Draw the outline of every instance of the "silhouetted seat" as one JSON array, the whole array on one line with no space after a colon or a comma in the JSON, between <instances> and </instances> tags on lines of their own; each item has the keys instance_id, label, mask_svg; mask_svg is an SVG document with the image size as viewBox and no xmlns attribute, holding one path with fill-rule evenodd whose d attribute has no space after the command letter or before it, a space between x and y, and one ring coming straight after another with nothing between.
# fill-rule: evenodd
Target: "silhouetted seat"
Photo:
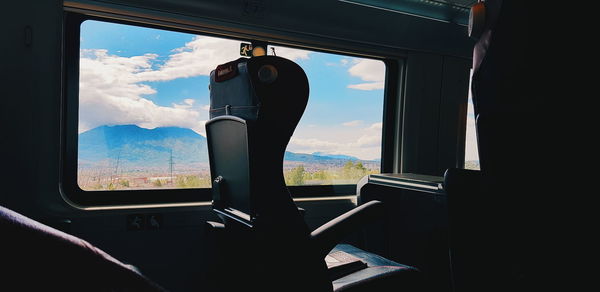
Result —
<instances>
[{"instance_id":1,"label":"silhouetted seat","mask_svg":"<svg viewBox=\"0 0 600 292\"><path fill-rule=\"evenodd\" d=\"M556 167L550 164L557 160L555 153L547 153L558 137L550 125L554 119L547 112L551 97L544 92L544 87L553 88L552 84L538 84L539 77L550 74L541 64L548 61L540 55L546 48L532 38L540 34L534 27L546 23L534 21L532 17L540 14L538 3L511 1L489 0L477 5L485 8L485 18L473 55L472 93L474 105L481 172L451 169L446 172L445 189L448 195L452 262L455 291L540 291L543 284L552 283L555 279L546 278L550 273L537 280L532 276L562 266L553 262L554 250L547 253L547 247L553 244L555 237L545 230L556 216L556 209L545 207L550 200L549 175Z\"/></svg>"},{"instance_id":2,"label":"silhouetted seat","mask_svg":"<svg viewBox=\"0 0 600 292\"><path fill-rule=\"evenodd\" d=\"M486 236L487 224L485 213L490 211L485 207L487 199L481 185L481 172L476 170L454 169L448 169L444 176L444 189L448 197L450 236L449 244L454 291L474 291L478 288L485 290L482 285L485 281L478 281L482 276L478 273L487 274L489 270L480 268L489 265L489 237Z\"/></svg>"},{"instance_id":3,"label":"silhouetted seat","mask_svg":"<svg viewBox=\"0 0 600 292\"><path fill-rule=\"evenodd\" d=\"M264 56L247 59L241 59L219 66L211 74L211 119L206 125L211 173L213 181L213 209L219 214L224 224L209 222L210 229L223 228L215 246L221 251L218 262L222 265L212 273L212 278L218 278L215 289L237 291L243 289L251 291L351 291L368 291L385 286L405 284L401 288L413 284L417 274L415 269L382 258L351 246L338 246L336 250L344 250L363 259L369 265L359 271L334 279L333 284L328 273L324 258L342 239L362 225L375 219L384 212L382 202L372 201L360 206L340 216L312 232L307 227L285 184L283 173L284 152L308 101L308 82L304 71L296 64L286 59L272 56Z\"/></svg>"},{"instance_id":4,"label":"silhouetted seat","mask_svg":"<svg viewBox=\"0 0 600 292\"><path fill-rule=\"evenodd\" d=\"M151 281L135 270L132 266L124 264L86 241L47 226L8 209L0 206L0 233L3 237L0 241L0 250L2 287L16 291L164 291L161 287Z\"/></svg>"}]
</instances>

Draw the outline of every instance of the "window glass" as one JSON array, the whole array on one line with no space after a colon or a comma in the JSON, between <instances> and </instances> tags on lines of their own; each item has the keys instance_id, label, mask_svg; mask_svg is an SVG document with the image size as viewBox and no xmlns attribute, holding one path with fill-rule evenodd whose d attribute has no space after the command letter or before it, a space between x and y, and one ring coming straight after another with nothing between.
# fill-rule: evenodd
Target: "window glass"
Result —
<instances>
[{"instance_id":1,"label":"window glass","mask_svg":"<svg viewBox=\"0 0 600 292\"><path fill-rule=\"evenodd\" d=\"M473 101L471 94L470 86L469 88L469 92L467 114L466 132L465 151L465 163L464 168L467 169L479 170L480 168L478 152L477 141L476 129L475 124L475 117Z\"/></svg>"},{"instance_id":2,"label":"window glass","mask_svg":"<svg viewBox=\"0 0 600 292\"><path fill-rule=\"evenodd\" d=\"M307 75L310 87L310 95L307 107L288 146L284 162L284 176L288 185L313 185L356 184L359 179L368 174L379 173L380 169L382 138L382 125L384 90L386 67L382 61L334 54L301 50L283 47L271 46L268 52L293 60L303 68Z\"/></svg>"},{"instance_id":3,"label":"window glass","mask_svg":"<svg viewBox=\"0 0 600 292\"><path fill-rule=\"evenodd\" d=\"M210 188L210 177L204 125L209 117L209 72L218 65L239 58L240 41L86 19L81 25L80 41L78 143L77 183L84 191L180 188ZM308 107L290 143L285 156L284 174L288 185L352 184L366 174L379 172L385 67L380 61L273 46L268 52L293 60L302 66L308 75L311 92Z\"/></svg>"},{"instance_id":4,"label":"window glass","mask_svg":"<svg viewBox=\"0 0 600 292\"><path fill-rule=\"evenodd\" d=\"M209 96L208 88L210 71L220 64L238 58L240 41L105 22L87 20L81 24L80 47L78 166L78 186L84 190L156 189L163 188L196 188L211 187L204 124L208 118Z\"/></svg>"}]
</instances>

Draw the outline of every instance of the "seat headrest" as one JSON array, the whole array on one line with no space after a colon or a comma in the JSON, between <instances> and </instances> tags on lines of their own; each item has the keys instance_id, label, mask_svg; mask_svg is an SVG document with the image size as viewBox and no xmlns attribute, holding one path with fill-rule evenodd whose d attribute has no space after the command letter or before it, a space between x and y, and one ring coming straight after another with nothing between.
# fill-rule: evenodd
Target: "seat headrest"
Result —
<instances>
[{"instance_id":1,"label":"seat headrest","mask_svg":"<svg viewBox=\"0 0 600 292\"><path fill-rule=\"evenodd\" d=\"M220 65L210 73L210 119L223 115L233 115L248 120L255 120L258 114L259 102L253 89L248 75L247 58L240 58L240 59Z\"/></svg>"},{"instance_id":2,"label":"seat headrest","mask_svg":"<svg viewBox=\"0 0 600 292\"><path fill-rule=\"evenodd\" d=\"M261 56L248 59L242 58L219 66L210 73L210 119L223 115L232 115L247 120L251 120L268 123L279 128L284 127L294 129L303 113L307 103L309 90L307 77L302 68L295 63L284 58L273 56Z\"/></svg>"}]
</instances>

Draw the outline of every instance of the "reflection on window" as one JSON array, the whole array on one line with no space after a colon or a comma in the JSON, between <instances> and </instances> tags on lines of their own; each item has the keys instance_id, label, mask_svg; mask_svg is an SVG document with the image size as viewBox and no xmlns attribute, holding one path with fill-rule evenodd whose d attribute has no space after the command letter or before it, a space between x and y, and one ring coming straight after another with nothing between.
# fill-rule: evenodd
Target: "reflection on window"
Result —
<instances>
[{"instance_id":1,"label":"reflection on window","mask_svg":"<svg viewBox=\"0 0 600 292\"><path fill-rule=\"evenodd\" d=\"M81 24L79 84L78 186L84 190L123 190L177 188L210 188L210 177L204 125L209 116L209 72L218 65L239 58L240 41L105 22L87 20ZM382 127L384 63L378 61L274 46L276 55L295 61L303 67L309 78L311 93L307 109L290 143L285 156L284 174L288 185L354 184L362 176L379 171Z\"/></svg>"}]
</instances>

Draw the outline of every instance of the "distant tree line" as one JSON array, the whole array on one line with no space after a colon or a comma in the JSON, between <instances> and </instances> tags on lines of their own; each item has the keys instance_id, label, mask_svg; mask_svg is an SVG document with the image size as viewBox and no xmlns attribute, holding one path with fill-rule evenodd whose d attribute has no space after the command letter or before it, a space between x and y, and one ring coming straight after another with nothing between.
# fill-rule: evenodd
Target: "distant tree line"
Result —
<instances>
[{"instance_id":1,"label":"distant tree line","mask_svg":"<svg viewBox=\"0 0 600 292\"><path fill-rule=\"evenodd\" d=\"M182 188L211 188L211 183L210 176L206 174L202 175L194 174L183 174L177 175L172 178L160 178L152 179L144 178L145 182L140 184L137 178L129 177L108 177L102 180L97 179L93 184L85 184L91 179L85 177L81 177L81 172L78 180L81 187L86 190L108 190L131 189ZM370 169L364 166L362 162L347 161L342 167L322 169L322 168L311 171L307 170L302 164L290 169L284 170L285 183L290 186L309 185L346 184L354 184L361 178L367 175L379 172L379 169ZM136 180L135 182L130 180Z\"/></svg>"},{"instance_id":2,"label":"distant tree line","mask_svg":"<svg viewBox=\"0 0 600 292\"><path fill-rule=\"evenodd\" d=\"M291 186L296 185L330 184L341 183L345 183L352 184L357 182L361 178L367 175L380 172L378 170L368 169L360 162L347 161L342 168L328 169L322 169L312 172L306 170L302 164L289 170L284 171L284 176L286 184Z\"/></svg>"}]
</instances>

